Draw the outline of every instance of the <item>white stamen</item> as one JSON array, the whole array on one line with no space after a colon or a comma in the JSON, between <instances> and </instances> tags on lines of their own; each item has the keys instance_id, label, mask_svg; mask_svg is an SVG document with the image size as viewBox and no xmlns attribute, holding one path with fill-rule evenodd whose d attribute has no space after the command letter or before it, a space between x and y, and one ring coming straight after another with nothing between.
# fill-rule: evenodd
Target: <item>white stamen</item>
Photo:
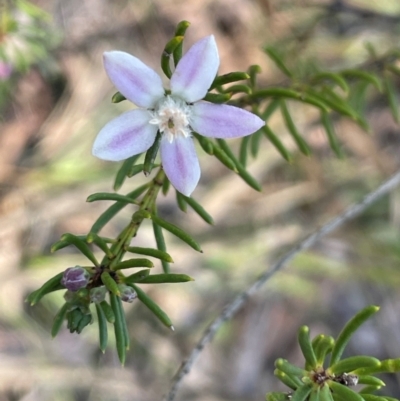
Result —
<instances>
[{"instance_id":1,"label":"white stamen","mask_svg":"<svg viewBox=\"0 0 400 401\"><path fill-rule=\"evenodd\" d=\"M160 126L159 127L159 131L165 135L170 143L172 143L175 137L179 135L186 137L190 136L191 130L189 126L191 112L190 107L183 100L169 96L167 96L159 102L152 114L152 118L148 123Z\"/></svg>"}]
</instances>

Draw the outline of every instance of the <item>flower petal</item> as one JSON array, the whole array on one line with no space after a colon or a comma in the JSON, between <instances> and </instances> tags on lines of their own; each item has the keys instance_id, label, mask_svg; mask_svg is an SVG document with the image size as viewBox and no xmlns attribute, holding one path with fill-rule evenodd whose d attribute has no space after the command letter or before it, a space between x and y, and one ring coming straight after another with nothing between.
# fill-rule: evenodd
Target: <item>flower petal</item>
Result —
<instances>
[{"instance_id":1,"label":"flower petal","mask_svg":"<svg viewBox=\"0 0 400 401\"><path fill-rule=\"evenodd\" d=\"M137 58L127 53L119 51L113 51L109 52L105 52L103 56L104 60L104 65L107 75L118 90L122 94L129 100L140 107L149 108L155 105L157 100L164 96L164 91L161 78L157 73Z\"/></svg>"},{"instance_id":2,"label":"flower petal","mask_svg":"<svg viewBox=\"0 0 400 401\"><path fill-rule=\"evenodd\" d=\"M136 109L124 113L118 117L112 120L104 126L97 136L94 143L92 150L93 155L103 160L118 161L126 159L131 156L144 152L153 144L157 133L158 126L149 124L150 114L147 110L142 110Z\"/></svg>"},{"instance_id":3,"label":"flower petal","mask_svg":"<svg viewBox=\"0 0 400 401\"><path fill-rule=\"evenodd\" d=\"M262 127L265 123L262 119L252 113L240 108L223 104L215 104L208 102L203 101L195 103L192 107L192 111L190 124L193 130L206 137L221 138L232 138L245 136L253 133Z\"/></svg>"},{"instance_id":4,"label":"flower petal","mask_svg":"<svg viewBox=\"0 0 400 401\"><path fill-rule=\"evenodd\" d=\"M180 96L186 101L190 103L197 101L203 98L206 94L217 74L219 63L219 58L217 46L213 34L195 43L182 58L179 62L171 78L170 84L172 94Z\"/></svg>"},{"instance_id":5,"label":"flower petal","mask_svg":"<svg viewBox=\"0 0 400 401\"><path fill-rule=\"evenodd\" d=\"M178 191L187 196L191 194L197 185L200 177L200 167L193 140L191 137L186 137L178 136L170 143L166 137L162 138L160 150L163 167L166 174L171 183Z\"/></svg>"}]
</instances>

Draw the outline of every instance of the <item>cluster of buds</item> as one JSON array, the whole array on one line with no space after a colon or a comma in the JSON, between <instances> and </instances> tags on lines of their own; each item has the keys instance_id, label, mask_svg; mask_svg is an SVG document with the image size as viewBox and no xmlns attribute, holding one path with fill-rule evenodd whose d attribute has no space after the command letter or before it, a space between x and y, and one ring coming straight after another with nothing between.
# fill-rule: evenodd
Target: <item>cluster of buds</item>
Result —
<instances>
[{"instance_id":1,"label":"cluster of buds","mask_svg":"<svg viewBox=\"0 0 400 401\"><path fill-rule=\"evenodd\" d=\"M68 323L68 329L73 332L81 333L84 327L92 323L93 318L89 307L91 303L99 304L105 301L108 290L104 285L92 286L95 284L91 275L86 269L80 266L76 266L65 269L61 281L61 285L65 287L67 291L64 296L67 307L66 316ZM130 287L124 284L118 284L118 288L121 300L125 302L132 303L137 296L136 292Z\"/></svg>"}]
</instances>

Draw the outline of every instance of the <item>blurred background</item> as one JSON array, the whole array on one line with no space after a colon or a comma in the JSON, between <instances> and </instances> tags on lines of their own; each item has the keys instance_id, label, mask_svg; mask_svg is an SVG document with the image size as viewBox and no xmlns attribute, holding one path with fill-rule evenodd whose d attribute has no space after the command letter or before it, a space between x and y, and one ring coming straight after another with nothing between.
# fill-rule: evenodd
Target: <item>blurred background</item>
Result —
<instances>
[{"instance_id":1,"label":"blurred background","mask_svg":"<svg viewBox=\"0 0 400 401\"><path fill-rule=\"evenodd\" d=\"M160 400L169 387L170 380L209 323L233 297L250 283L288 248L374 188L399 167L400 131L381 96L372 90L365 109L373 133L368 134L348 120L338 119L334 124L346 156L342 160L335 157L320 126L315 123L315 111L298 103L290 104L294 120L314 151L311 157L301 156L278 114L271 117L270 126L294 156L293 164L286 163L265 137L261 140L258 159L249 161L249 170L262 184L262 194L250 189L239 177L199 149L203 175L194 196L214 218L215 226L209 227L190 210L185 215L177 207L173 193L159 200L162 214L191 233L200 242L205 253L200 255L173 237L167 237L167 248L174 259L173 272L189 274L196 282L145 287L150 295L161 305L174 322L175 333L165 329L141 303L126 305L132 342L125 368L121 368L112 343L104 356L98 348L97 324L90 325L82 335L70 334L65 327L53 341L50 335L53 316L62 304L62 291L47 297L33 308L24 303L26 296L54 274L84 261L71 247L50 255L50 247L65 231L84 235L109 202L85 203L88 194L111 190L118 163L105 163L91 156L91 146L99 129L113 117L132 107L129 103L111 104L111 96L115 92L102 67L102 51L117 49L132 53L157 71L164 44L172 37L176 24L183 19L191 22L184 47L209 34L215 34L221 58L220 73L247 69L252 63L261 65L260 86L278 85L286 79L261 49L267 45L278 46L293 67L300 69L312 62L330 70L361 65L370 57L365 45L370 42L381 54L400 43L400 2L396 0L155 0L151 1L127 0L37 0L32 3L1 0L0 63L0 304L0 401L35 400L79 401L92 400ZM354 313L368 304L380 304L381 310L355 337L346 351L384 358L400 356L400 272L400 189L374 205L360 217L323 240L312 250L300 254L256 295L235 318L222 327L213 343L208 345L184 382L176 400L263 400L265 392L283 389L273 375L274 360L279 356L300 364L301 358L296 339L298 326L308 324L312 334L325 333L335 336ZM103 231L113 237L124 227L133 209L127 207ZM140 246L154 246L151 227L143 226L133 244ZM399 376L391 375L385 394L400 397ZM127 193L146 180L143 176L126 181L120 193Z\"/></svg>"}]
</instances>

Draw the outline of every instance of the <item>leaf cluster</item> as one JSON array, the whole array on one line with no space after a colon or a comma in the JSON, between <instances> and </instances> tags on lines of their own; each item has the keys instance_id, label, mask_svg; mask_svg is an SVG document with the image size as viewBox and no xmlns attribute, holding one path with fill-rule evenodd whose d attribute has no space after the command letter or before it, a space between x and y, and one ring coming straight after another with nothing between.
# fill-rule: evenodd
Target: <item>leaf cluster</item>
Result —
<instances>
[{"instance_id":1,"label":"leaf cluster","mask_svg":"<svg viewBox=\"0 0 400 401\"><path fill-rule=\"evenodd\" d=\"M266 395L266 401L282 401L286 400L303 401L386 401L396 401L391 397L373 394L386 384L374 375L387 372L393 373L400 370L400 358L381 361L373 356L354 356L341 359L344 349L356 330L380 309L375 306L368 306L356 314L345 326L336 338L322 334L317 335L311 341L308 326L301 326L298 333L299 345L305 360L304 367L297 367L281 357L275 361L275 376L291 389L287 392L271 392Z\"/></svg>"}]
</instances>

